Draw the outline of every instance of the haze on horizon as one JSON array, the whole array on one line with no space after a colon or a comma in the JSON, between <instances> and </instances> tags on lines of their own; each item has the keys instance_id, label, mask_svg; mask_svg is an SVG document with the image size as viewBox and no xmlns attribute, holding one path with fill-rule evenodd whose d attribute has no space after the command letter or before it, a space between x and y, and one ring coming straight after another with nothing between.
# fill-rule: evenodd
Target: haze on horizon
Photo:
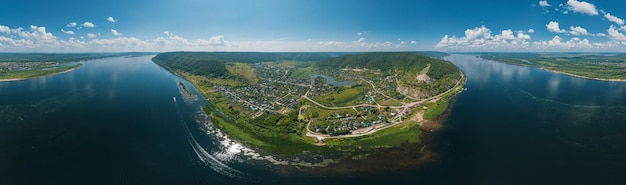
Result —
<instances>
[{"instance_id":1,"label":"haze on horizon","mask_svg":"<svg viewBox=\"0 0 626 185\"><path fill-rule=\"evenodd\" d=\"M428 50L451 51L589 51L620 52L626 49L626 27L624 23L626 8L620 1L575 0L469 1L446 1L406 0L394 1L370 0L366 1L350 0L291 1L283 0L256 1L252 0L224 1L219 0L205 1L152 1L142 0L129 2L120 0L85 2L66 0L56 1L27 0L2 3L0 10L0 52L117 52L140 51L314 51L405 51Z\"/></svg>"}]
</instances>

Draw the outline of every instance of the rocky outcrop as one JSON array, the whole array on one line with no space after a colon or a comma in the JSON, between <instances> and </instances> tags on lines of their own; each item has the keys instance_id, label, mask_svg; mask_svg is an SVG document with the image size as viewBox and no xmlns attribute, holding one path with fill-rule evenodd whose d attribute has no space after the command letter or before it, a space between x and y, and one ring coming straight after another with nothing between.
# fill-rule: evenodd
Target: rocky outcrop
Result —
<instances>
[{"instance_id":1,"label":"rocky outcrop","mask_svg":"<svg viewBox=\"0 0 626 185\"><path fill-rule=\"evenodd\" d=\"M413 99L419 99L424 98L429 96L429 94L421 89L414 87L408 86L410 85L405 85L402 83L398 83L396 90L398 92L403 95Z\"/></svg>"},{"instance_id":2,"label":"rocky outcrop","mask_svg":"<svg viewBox=\"0 0 626 185\"><path fill-rule=\"evenodd\" d=\"M420 82L430 82L431 78L428 75L424 74L419 74L416 76L416 80Z\"/></svg>"}]
</instances>

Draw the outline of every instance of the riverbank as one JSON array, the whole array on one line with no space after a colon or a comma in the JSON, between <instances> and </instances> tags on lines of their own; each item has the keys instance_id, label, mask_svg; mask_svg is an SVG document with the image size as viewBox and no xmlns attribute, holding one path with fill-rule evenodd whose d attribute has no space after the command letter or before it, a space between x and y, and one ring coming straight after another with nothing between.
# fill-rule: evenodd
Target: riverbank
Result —
<instances>
[{"instance_id":1,"label":"riverbank","mask_svg":"<svg viewBox=\"0 0 626 185\"><path fill-rule=\"evenodd\" d=\"M40 70L39 71L33 70L35 71L26 71L24 72L31 73L35 73L39 72L41 73L37 74L23 78L14 78L0 79L0 82L5 82L16 81L33 79L42 77L51 76L52 76L65 73L70 72L76 69L77 68L82 66L82 64L79 64L74 66L64 67L65 68L70 68L62 71L58 70L49 70L52 71L52 72Z\"/></svg>"},{"instance_id":2,"label":"riverbank","mask_svg":"<svg viewBox=\"0 0 626 185\"><path fill-rule=\"evenodd\" d=\"M614 82L626 82L626 79L612 79L596 78L583 76L569 73L560 71L543 68L539 68L541 69L549 72L563 74L579 78L591 80L605 81Z\"/></svg>"}]
</instances>

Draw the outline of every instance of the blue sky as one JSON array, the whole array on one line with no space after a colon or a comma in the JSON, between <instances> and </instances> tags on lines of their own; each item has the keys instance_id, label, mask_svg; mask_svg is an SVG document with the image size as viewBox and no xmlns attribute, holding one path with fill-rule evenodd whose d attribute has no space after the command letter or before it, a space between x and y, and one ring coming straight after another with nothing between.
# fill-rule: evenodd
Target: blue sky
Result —
<instances>
[{"instance_id":1,"label":"blue sky","mask_svg":"<svg viewBox=\"0 0 626 185\"><path fill-rule=\"evenodd\" d=\"M455 51L626 51L626 29L623 18L626 18L626 3L617 1L546 0L490 1L486 0L466 1L414 0L379 1L374 0L204 0L150 1L146 0L124 1L119 0L95 1L61 0L56 1L40 0L23 0L3 3L0 7L0 52L94 52L139 51L177 51L181 50L204 51L401 51L424 50Z\"/></svg>"}]
</instances>

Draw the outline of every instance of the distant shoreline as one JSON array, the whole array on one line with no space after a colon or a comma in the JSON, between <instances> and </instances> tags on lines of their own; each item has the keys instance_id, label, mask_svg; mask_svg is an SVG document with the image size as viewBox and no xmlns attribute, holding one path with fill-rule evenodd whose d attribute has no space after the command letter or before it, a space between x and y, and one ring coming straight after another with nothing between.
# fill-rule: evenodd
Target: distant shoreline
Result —
<instances>
[{"instance_id":1,"label":"distant shoreline","mask_svg":"<svg viewBox=\"0 0 626 185\"><path fill-rule=\"evenodd\" d=\"M541 69L550 72L562 74L579 78L591 80L605 81L614 82L626 82L626 79L612 79L596 78L583 76L569 73L565 72L548 69L544 68L539 68Z\"/></svg>"},{"instance_id":2,"label":"distant shoreline","mask_svg":"<svg viewBox=\"0 0 626 185\"><path fill-rule=\"evenodd\" d=\"M70 72L83 65L78 65L74 67L67 70L56 73L49 74L41 76L38 76L30 78L20 78L4 79L0 79L0 82L4 82L17 81L33 79L42 77L51 76L52 76L65 73Z\"/></svg>"}]
</instances>

